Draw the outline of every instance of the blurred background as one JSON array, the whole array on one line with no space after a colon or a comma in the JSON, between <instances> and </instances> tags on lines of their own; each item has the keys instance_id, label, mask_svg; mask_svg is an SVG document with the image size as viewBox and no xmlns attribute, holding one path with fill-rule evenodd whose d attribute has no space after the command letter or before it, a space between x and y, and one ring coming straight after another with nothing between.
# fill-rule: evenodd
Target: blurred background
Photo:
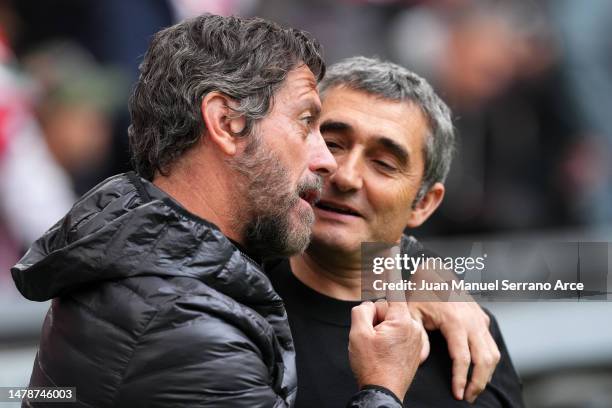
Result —
<instances>
[{"instance_id":1,"label":"blurred background","mask_svg":"<svg viewBox=\"0 0 612 408\"><path fill-rule=\"evenodd\" d=\"M440 237L612 242L612 0L541 0L537 1L425 0L56 0L50 3L32 0L0 0L0 386L27 386L42 320L48 305L23 300L14 287L8 271L33 241L65 214L75 199L105 178L130 169L127 139L127 98L137 75L137 68L153 33L186 17L208 12L225 15L260 16L312 32L323 44L328 64L358 54L392 60L426 77L451 107L460 141L447 184L447 195L441 209L421 229L411 232L419 238ZM545 303L492 303L485 305L496 314L524 386L528 407L612 407L612 302L549 302Z\"/></svg>"}]
</instances>

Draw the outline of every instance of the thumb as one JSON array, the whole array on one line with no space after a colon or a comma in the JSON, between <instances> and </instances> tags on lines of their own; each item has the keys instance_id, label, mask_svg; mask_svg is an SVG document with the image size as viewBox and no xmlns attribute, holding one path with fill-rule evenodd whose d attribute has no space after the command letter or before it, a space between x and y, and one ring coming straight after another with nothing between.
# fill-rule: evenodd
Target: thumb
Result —
<instances>
[{"instance_id":1,"label":"thumb","mask_svg":"<svg viewBox=\"0 0 612 408\"><path fill-rule=\"evenodd\" d=\"M426 330L423 324L422 315L419 313L415 313L413 308L413 320L418 323L421 334L422 343L422 347L420 355L420 365L428 358L430 351L430 344L428 335Z\"/></svg>"},{"instance_id":2,"label":"thumb","mask_svg":"<svg viewBox=\"0 0 612 408\"><path fill-rule=\"evenodd\" d=\"M422 349L420 355L420 364L421 364L428 358L430 351L430 344L427 332L423 326L421 326L422 344Z\"/></svg>"},{"instance_id":3,"label":"thumb","mask_svg":"<svg viewBox=\"0 0 612 408\"><path fill-rule=\"evenodd\" d=\"M405 317L412 317L410 310L406 301L403 301L388 301L388 305L386 317L386 320L392 320L398 317L404 318Z\"/></svg>"}]
</instances>

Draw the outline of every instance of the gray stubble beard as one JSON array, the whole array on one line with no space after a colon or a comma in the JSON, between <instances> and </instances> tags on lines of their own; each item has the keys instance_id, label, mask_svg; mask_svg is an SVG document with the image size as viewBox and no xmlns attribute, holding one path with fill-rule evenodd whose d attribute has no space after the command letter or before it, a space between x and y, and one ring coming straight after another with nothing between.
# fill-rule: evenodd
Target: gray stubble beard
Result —
<instances>
[{"instance_id":1,"label":"gray stubble beard","mask_svg":"<svg viewBox=\"0 0 612 408\"><path fill-rule=\"evenodd\" d=\"M289 173L275 152L265 146L260 137L254 134L249 136L253 138L241 156L230 161L230 166L240 174L240 199L242 209L236 218L238 230L243 231L244 245L248 251L264 258L284 257L303 252L310 242L311 230L315 219L313 211L293 211L299 203L301 191L316 188L321 190L323 184L321 176L300 183L296 192L292 191ZM291 219L294 213L298 215L295 223Z\"/></svg>"}]
</instances>

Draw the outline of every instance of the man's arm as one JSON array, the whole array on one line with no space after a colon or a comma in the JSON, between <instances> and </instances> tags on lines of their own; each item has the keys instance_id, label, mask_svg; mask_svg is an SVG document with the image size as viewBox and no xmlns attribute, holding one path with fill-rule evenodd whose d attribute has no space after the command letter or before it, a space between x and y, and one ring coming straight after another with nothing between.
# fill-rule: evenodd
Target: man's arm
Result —
<instances>
[{"instance_id":1,"label":"man's arm","mask_svg":"<svg viewBox=\"0 0 612 408\"><path fill-rule=\"evenodd\" d=\"M490 318L468 293L452 293L462 299L457 302L450 302L446 299L439 301L431 301L442 294L438 292L429 294L425 291L420 291L418 296L423 296L427 299L421 302L411 297L412 293L407 294L410 310L414 318L421 321L426 330L440 330L447 342L450 356L453 362L452 373L452 392L456 399L473 402L484 389L489 382L500 360L500 351L489 329L490 323ZM417 282L449 282L457 279L455 273L450 270L425 271L417 269L411 279ZM403 253L413 254L422 251L428 256L436 256L425 249L415 238L404 235L401 244ZM468 383L469 365L473 365L472 376ZM427 343L424 348L429 349Z\"/></svg>"},{"instance_id":2,"label":"man's arm","mask_svg":"<svg viewBox=\"0 0 612 408\"><path fill-rule=\"evenodd\" d=\"M169 322L167 329L145 333L135 350L124 375L114 405L136 407L140 406L155 407L169 406L198 407L284 407L289 406L288 398L270 382L273 377L263 359L261 351L242 331L221 319L210 315L201 315L192 320L173 325Z\"/></svg>"}]
</instances>

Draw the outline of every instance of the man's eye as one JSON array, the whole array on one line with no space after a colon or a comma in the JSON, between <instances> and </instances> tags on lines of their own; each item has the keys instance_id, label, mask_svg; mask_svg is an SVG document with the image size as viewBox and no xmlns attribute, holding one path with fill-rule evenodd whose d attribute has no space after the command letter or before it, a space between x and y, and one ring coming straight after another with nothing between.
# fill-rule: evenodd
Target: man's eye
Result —
<instances>
[{"instance_id":1,"label":"man's eye","mask_svg":"<svg viewBox=\"0 0 612 408\"><path fill-rule=\"evenodd\" d=\"M315 117L311 115L307 116L305 116L299 119L302 121L306 124L308 125L312 125L314 123L315 119Z\"/></svg>"},{"instance_id":2,"label":"man's eye","mask_svg":"<svg viewBox=\"0 0 612 408\"><path fill-rule=\"evenodd\" d=\"M341 147L340 145L332 141L326 141L326 144L329 150L331 151L340 149Z\"/></svg>"},{"instance_id":3,"label":"man's eye","mask_svg":"<svg viewBox=\"0 0 612 408\"><path fill-rule=\"evenodd\" d=\"M398 169L394 166L393 165L381 160L374 160L374 163L378 166L384 170L389 172L391 171L395 171Z\"/></svg>"}]
</instances>

